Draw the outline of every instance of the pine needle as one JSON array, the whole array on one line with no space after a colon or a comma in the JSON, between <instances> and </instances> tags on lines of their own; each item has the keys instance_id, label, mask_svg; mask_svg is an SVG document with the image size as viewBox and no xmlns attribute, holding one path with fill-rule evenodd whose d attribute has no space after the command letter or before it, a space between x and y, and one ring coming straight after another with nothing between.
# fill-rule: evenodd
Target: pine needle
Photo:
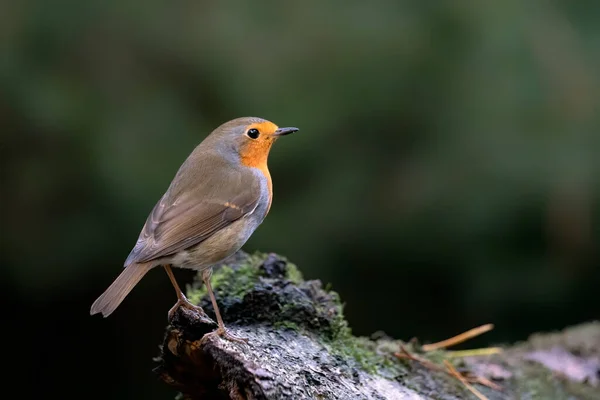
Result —
<instances>
[{"instance_id":1,"label":"pine needle","mask_svg":"<svg viewBox=\"0 0 600 400\"><path fill-rule=\"evenodd\" d=\"M450 362L444 359L444 363L451 375L457 379L472 393L480 400L487 400L489 399L471 385L465 378L462 374L460 374Z\"/></svg>"},{"instance_id":2,"label":"pine needle","mask_svg":"<svg viewBox=\"0 0 600 400\"><path fill-rule=\"evenodd\" d=\"M474 383L478 383L485 386L497 391L502 391L502 387L499 385L484 377L480 376L476 376L472 379L469 379L469 382Z\"/></svg>"},{"instance_id":3,"label":"pine needle","mask_svg":"<svg viewBox=\"0 0 600 400\"><path fill-rule=\"evenodd\" d=\"M502 353L502 348L498 347L489 347L487 348L471 349L467 350L453 351L448 351L444 354L450 358L458 358L476 356L485 356Z\"/></svg>"},{"instance_id":4,"label":"pine needle","mask_svg":"<svg viewBox=\"0 0 600 400\"><path fill-rule=\"evenodd\" d=\"M401 343L400 346L401 353L394 353L395 356L399 358L409 359L418 362L427 368L431 370L442 372L445 370L442 367L426 359L422 358L410 353Z\"/></svg>"},{"instance_id":5,"label":"pine needle","mask_svg":"<svg viewBox=\"0 0 600 400\"><path fill-rule=\"evenodd\" d=\"M422 349L427 352L449 347L453 346L492 330L494 326L493 324L486 324L470 330L445 340L431 344L423 345Z\"/></svg>"},{"instance_id":6,"label":"pine needle","mask_svg":"<svg viewBox=\"0 0 600 400\"><path fill-rule=\"evenodd\" d=\"M471 383L477 383L495 390L501 391L503 388L485 377L478 376L468 372L464 375L457 371L455 367L446 359L443 360L444 365L437 364L427 359L409 352L404 345L400 344L400 351L393 354L400 359L408 359L419 363L428 369L434 371L446 373L458 380L472 393L480 400L488 400L487 397L477 390ZM422 350L428 352L452 346L489 331L493 328L493 324L486 324L463 333L446 340L431 344L422 346ZM502 349L498 347L485 348L455 351L445 351L446 358L456 358L475 356L484 356L501 353Z\"/></svg>"}]
</instances>

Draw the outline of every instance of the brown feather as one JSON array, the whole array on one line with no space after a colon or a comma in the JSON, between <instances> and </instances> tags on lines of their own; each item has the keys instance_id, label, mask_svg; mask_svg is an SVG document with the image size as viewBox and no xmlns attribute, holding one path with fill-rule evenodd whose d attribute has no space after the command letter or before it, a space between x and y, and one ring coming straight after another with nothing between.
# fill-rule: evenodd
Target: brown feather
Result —
<instances>
[{"instance_id":1,"label":"brown feather","mask_svg":"<svg viewBox=\"0 0 600 400\"><path fill-rule=\"evenodd\" d=\"M178 173L170 187L151 212L141 232L137 242L126 261L125 265L150 261L169 256L189 248L205 240L217 231L224 228L255 209L261 196L260 181L252 170L241 165L236 168L227 160L217 155L213 156L205 154L202 158L192 160L196 165L187 167L194 171L204 171L201 177L194 175L182 175Z\"/></svg>"},{"instance_id":2,"label":"brown feather","mask_svg":"<svg viewBox=\"0 0 600 400\"><path fill-rule=\"evenodd\" d=\"M91 307L90 314L93 315L100 312L105 317L109 316L119 305L133 288L141 279L154 265L151 263L143 263L141 264L133 264L124 269L121 273L103 294L98 297Z\"/></svg>"}]
</instances>

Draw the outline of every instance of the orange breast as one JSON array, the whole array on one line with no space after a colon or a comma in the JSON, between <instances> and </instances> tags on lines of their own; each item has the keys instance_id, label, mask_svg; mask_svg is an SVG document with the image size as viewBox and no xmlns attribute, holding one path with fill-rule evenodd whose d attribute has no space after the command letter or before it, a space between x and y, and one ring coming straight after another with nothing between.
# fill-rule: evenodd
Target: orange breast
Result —
<instances>
[{"instance_id":1,"label":"orange breast","mask_svg":"<svg viewBox=\"0 0 600 400\"><path fill-rule=\"evenodd\" d=\"M268 195L268 199L267 212L268 213L271 206L273 196L272 181L270 173L266 162L262 164L258 165L253 163L249 163L250 160L245 160L242 156L242 164L251 167L259 169L265 177L267 182Z\"/></svg>"},{"instance_id":2,"label":"orange breast","mask_svg":"<svg viewBox=\"0 0 600 400\"><path fill-rule=\"evenodd\" d=\"M266 134L265 137L252 141L247 142L241 151L240 156L241 163L246 166L259 169L263 174L267 181L267 185L269 196L269 201L267 211L268 212L270 208L273 196L271 175L270 174L267 163L269 152L275 139L270 135ZM257 129L262 132L274 132L278 127L268 121L263 123L255 124ZM264 125L269 124L269 126Z\"/></svg>"}]
</instances>

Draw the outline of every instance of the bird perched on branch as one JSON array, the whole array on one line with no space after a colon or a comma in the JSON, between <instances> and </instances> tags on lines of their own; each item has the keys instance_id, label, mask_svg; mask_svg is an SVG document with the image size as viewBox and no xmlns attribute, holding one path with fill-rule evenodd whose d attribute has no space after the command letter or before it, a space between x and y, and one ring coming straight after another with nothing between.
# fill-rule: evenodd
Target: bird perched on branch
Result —
<instances>
[{"instance_id":1,"label":"bird perched on branch","mask_svg":"<svg viewBox=\"0 0 600 400\"><path fill-rule=\"evenodd\" d=\"M181 166L168 189L150 213L135 245L125 262L125 268L110 286L92 305L91 314L101 313L105 317L111 314L146 273L158 265L164 267L176 291L178 300L168 313L170 319L178 307L184 307L204 315L202 308L189 302L177 284L170 266L199 270L215 311L218 328L207 335L218 335L234 341L246 341L228 333L223 323L210 282L212 266L238 251L262 222L270 209L272 198L272 181L267 165L268 154L274 142L282 136L298 131L295 127L280 128L268 120L252 117L242 117L225 123L217 128L198 145Z\"/></svg>"}]
</instances>

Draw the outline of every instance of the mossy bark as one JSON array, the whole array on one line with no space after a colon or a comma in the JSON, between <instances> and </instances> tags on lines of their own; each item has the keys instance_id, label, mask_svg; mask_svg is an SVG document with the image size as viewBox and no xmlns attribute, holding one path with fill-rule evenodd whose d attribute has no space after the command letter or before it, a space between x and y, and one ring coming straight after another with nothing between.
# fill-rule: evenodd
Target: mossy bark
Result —
<instances>
[{"instance_id":1,"label":"mossy bark","mask_svg":"<svg viewBox=\"0 0 600 400\"><path fill-rule=\"evenodd\" d=\"M183 399L465 399L474 397L463 384L443 371L434 371L417 362L396 357L401 344L413 352L434 361L449 360L457 369L482 376L501 386L501 391L478 384L473 385L489 399L600 399L598 380L600 372L600 323L592 323L568 329L561 333L533 336L528 342L505 348L501 354L483 357L451 358L443 351L423 354L418 343L381 338L375 340L353 337L342 314L342 306L337 293L323 289L319 281L304 281L297 267L276 255L250 255L240 252L215 271L212 281L224 320L231 333L250 339L246 345L212 337L202 340L204 334L215 329L213 324L198 320L187 310L180 308L167 328L156 371L163 381L174 387ZM210 315L213 310L199 279L188 291L188 297L204 308Z\"/></svg>"}]
</instances>

